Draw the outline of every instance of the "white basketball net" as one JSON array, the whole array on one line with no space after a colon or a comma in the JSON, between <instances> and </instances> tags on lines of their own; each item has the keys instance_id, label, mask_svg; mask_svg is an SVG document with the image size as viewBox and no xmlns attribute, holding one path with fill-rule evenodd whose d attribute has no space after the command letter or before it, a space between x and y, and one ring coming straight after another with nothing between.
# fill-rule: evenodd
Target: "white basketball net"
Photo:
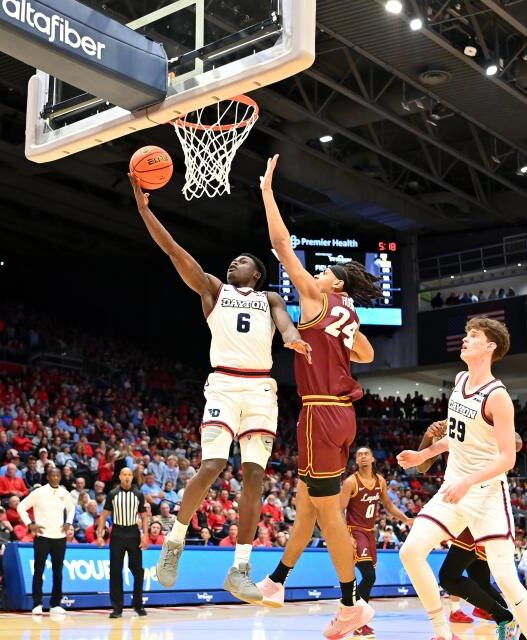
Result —
<instances>
[{"instance_id":1,"label":"white basketball net","mask_svg":"<svg viewBox=\"0 0 527 640\"><path fill-rule=\"evenodd\" d=\"M230 192L229 174L234 156L249 134L258 117L258 106L254 101L246 96L238 96L230 100L222 101L208 107L194 111L179 119L172 122L184 152L186 169L183 193L187 201L205 195L212 197Z\"/></svg>"}]
</instances>

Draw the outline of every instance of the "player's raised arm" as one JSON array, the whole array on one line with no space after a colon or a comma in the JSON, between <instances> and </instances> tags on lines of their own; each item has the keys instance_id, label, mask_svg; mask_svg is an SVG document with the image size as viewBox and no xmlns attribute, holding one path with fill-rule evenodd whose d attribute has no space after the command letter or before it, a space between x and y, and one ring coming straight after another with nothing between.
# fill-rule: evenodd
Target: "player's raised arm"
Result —
<instances>
[{"instance_id":1,"label":"player's raised arm","mask_svg":"<svg viewBox=\"0 0 527 640\"><path fill-rule=\"evenodd\" d=\"M424 435L418 448L418 451L422 451L432 445L434 441L438 440L445 436L446 432L446 420L436 421L429 426ZM420 473L426 473L439 457L438 455L425 461L416 467Z\"/></svg>"},{"instance_id":2,"label":"player's raised arm","mask_svg":"<svg viewBox=\"0 0 527 640\"><path fill-rule=\"evenodd\" d=\"M356 332L353 344L353 348L350 354L350 361L358 363L371 363L374 359L374 351L373 347L365 335L359 331Z\"/></svg>"},{"instance_id":3,"label":"player's raised arm","mask_svg":"<svg viewBox=\"0 0 527 640\"><path fill-rule=\"evenodd\" d=\"M303 301L311 300L322 303L323 296L316 284L315 278L305 269L291 247L290 234L282 218L274 197L272 186L273 175L279 156L275 155L272 159L268 159L266 172L264 176L260 178L260 183L267 219L269 235L272 246L278 255L280 261L286 270Z\"/></svg>"},{"instance_id":4,"label":"player's raised arm","mask_svg":"<svg viewBox=\"0 0 527 640\"><path fill-rule=\"evenodd\" d=\"M199 263L184 249L177 243L149 208L149 194L143 192L137 177L129 174L138 210L152 238L163 251L168 255L182 279L188 286L203 298L203 305L205 313L209 310L222 283L219 279L205 272Z\"/></svg>"},{"instance_id":5,"label":"player's raised arm","mask_svg":"<svg viewBox=\"0 0 527 640\"><path fill-rule=\"evenodd\" d=\"M301 338L300 332L298 331L287 312L285 303L281 296L273 291L267 294L271 310L272 317L275 324L282 337L284 344L286 348L292 349L305 356L311 365L311 346Z\"/></svg>"},{"instance_id":6,"label":"player's raised arm","mask_svg":"<svg viewBox=\"0 0 527 640\"><path fill-rule=\"evenodd\" d=\"M443 438L424 449L419 451L407 450L400 452L397 456L397 460L400 466L406 469L420 465L427 460L440 454L448 451L448 437L443 437Z\"/></svg>"}]
</instances>

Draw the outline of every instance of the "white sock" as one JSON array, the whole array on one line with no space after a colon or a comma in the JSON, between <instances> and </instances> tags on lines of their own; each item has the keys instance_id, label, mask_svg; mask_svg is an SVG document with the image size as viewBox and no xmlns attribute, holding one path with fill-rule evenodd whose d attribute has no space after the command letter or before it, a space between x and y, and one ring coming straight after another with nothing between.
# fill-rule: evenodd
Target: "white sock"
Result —
<instances>
[{"instance_id":1,"label":"white sock","mask_svg":"<svg viewBox=\"0 0 527 640\"><path fill-rule=\"evenodd\" d=\"M442 609L441 609L433 613L428 613L429 618L433 628L435 637L438 638L444 638L444 640L452 640L452 634L447 623L446 618Z\"/></svg>"},{"instance_id":2,"label":"white sock","mask_svg":"<svg viewBox=\"0 0 527 640\"><path fill-rule=\"evenodd\" d=\"M176 520L168 536L168 540L172 542L184 543L187 530L189 525L188 524L184 524Z\"/></svg>"},{"instance_id":3,"label":"white sock","mask_svg":"<svg viewBox=\"0 0 527 640\"><path fill-rule=\"evenodd\" d=\"M235 554L234 556L233 567L239 568L240 563L248 563L252 549L252 544L236 544Z\"/></svg>"},{"instance_id":4,"label":"white sock","mask_svg":"<svg viewBox=\"0 0 527 640\"><path fill-rule=\"evenodd\" d=\"M460 601L458 600L451 600L450 605L451 603L451 611L454 613L460 610Z\"/></svg>"}]
</instances>

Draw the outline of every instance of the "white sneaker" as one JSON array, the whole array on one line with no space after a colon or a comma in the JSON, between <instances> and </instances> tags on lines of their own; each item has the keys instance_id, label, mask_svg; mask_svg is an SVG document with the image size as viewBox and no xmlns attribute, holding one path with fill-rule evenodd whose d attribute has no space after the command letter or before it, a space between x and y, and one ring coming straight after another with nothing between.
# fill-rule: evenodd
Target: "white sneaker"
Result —
<instances>
[{"instance_id":1,"label":"white sneaker","mask_svg":"<svg viewBox=\"0 0 527 640\"><path fill-rule=\"evenodd\" d=\"M66 614L66 610L60 606L50 607L50 614L53 615L59 615Z\"/></svg>"},{"instance_id":2,"label":"white sneaker","mask_svg":"<svg viewBox=\"0 0 527 640\"><path fill-rule=\"evenodd\" d=\"M42 615L43 613L43 609L42 605L37 605L39 606L35 606L32 610L32 614L38 615Z\"/></svg>"},{"instance_id":3,"label":"white sneaker","mask_svg":"<svg viewBox=\"0 0 527 640\"><path fill-rule=\"evenodd\" d=\"M268 576L263 580L255 584L261 592L263 596L262 605L270 607L279 608L284 606L285 594L285 589L283 584L272 581Z\"/></svg>"}]
</instances>

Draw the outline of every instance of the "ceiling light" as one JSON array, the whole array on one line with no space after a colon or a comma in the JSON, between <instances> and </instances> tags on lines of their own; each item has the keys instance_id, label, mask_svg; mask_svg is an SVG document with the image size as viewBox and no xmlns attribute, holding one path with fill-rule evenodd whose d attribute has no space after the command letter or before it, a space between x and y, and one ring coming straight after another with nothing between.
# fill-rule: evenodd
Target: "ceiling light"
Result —
<instances>
[{"instance_id":1,"label":"ceiling light","mask_svg":"<svg viewBox=\"0 0 527 640\"><path fill-rule=\"evenodd\" d=\"M463 52L466 56L471 57L476 57L478 51L477 47L476 47L472 45L466 45Z\"/></svg>"},{"instance_id":2,"label":"ceiling light","mask_svg":"<svg viewBox=\"0 0 527 640\"><path fill-rule=\"evenodd\" d=\"M413 18L410 22L410 27L412 31L417 31L421 29L423 25L422 20L419 18Z\"/></svg>"},{"instance_id":3,"label":"ceiling light","mask_svg":"<svg viewBox=\"0 0 527 640\"><path fill-rule=\"evenodd\" d=\"M454 277L456 276L452 275L451 274L450 279L454 279Z\"/></svg>"},{"instance_id":4,"label":"ceiling light","mask_svg":"<svg viewBox=\"0 0 527 640\"><path fill-rule=\"evenodd\" d=\"M522 263L518 263L517 266L520 267L522 266Z\"/></svg>"},{"instance_id":5,"label":"ceiling light","mask_svg":"<svg viewBox=\"0 0 527 640\"><path fill-rule=\"evenodd\" d=\"M403 6L401 1L399 0L387 0L385 4L386 11L393 14L399 14L402 12Z\"/></svg>"},{"instance_id":6,"label":"ceiling light","mask_svg":"<svg viewBox=\"0 0 527 640\"><path fill-rule=\"evenodd\" d=\"M333 139L334 138L330 135L323 135L325 136L321 136L319 139L321 143L328 143L332 141Z\"/></svg>"},{"instance_id":7,"label":"ceiling light","mask_svg":"<svg viewBox=\"0 0 527 640\"><path fill-rule=\"evenodd\" d=\"M498 71L498 67L496 63L492 62L488 63L485 69L485 71L486 75L490 77L496 75Z\"/></svg>"},{"instance_id":8,"label":"ceiling light","mask_svg":"<svg viewBox=\"0 0 527 640\"><path fill-rule=\"evenodd\" d=\"M523 175L527 175L527 164L524 165L519 167L519 174Z\"/></svg>"}]
</instances>

